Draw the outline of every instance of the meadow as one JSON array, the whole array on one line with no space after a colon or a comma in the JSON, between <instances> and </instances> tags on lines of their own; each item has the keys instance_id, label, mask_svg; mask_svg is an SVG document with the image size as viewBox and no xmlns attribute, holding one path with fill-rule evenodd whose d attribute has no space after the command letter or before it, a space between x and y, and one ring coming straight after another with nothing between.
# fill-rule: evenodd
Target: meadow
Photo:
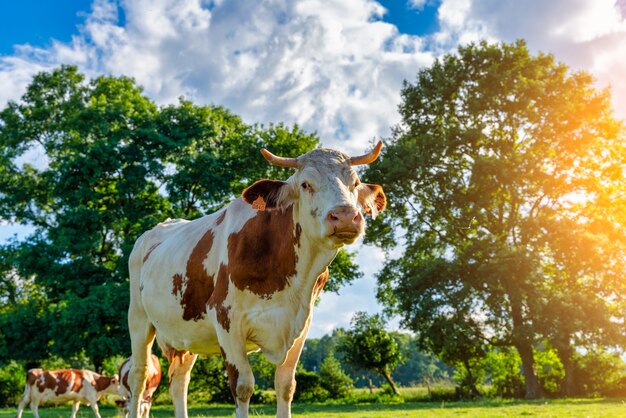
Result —
<instances>
[{"instance_id":1,"label":"meadow","mask_svg":"<svg viewBox=\"0 0 626 418\"><path fill-rule=\"evenodd\" d=\"M588 399L568 399L528 401L495 399L457 402L410 402L395 404L349 404L341 403L309 404L294 404L292 410L294 416L305 418L321 418L325 417L342 418L357 418L446 417L462 417L466 418L493 417L599 417L605 418L626 416L626 402L622 399ZM190 405L189 416L194 418L225 417L234 417L234 406L223 405ZM68 405L60 407L41 407L39 411L41 418L65 418L71 415L71 409ZM275 417L275 407L266 405L250 407L250 417ZM159 405L152 408L152 416L158 418L173 417L172 406ZM100 412L103 418L118 418L123 416L119 409L112 406L102 406ZM79 418L90 418L94 416L90 408L82 406L77 416ZM0 409L0 418L14 417L16 412L15 408ZM33 417L29 409L24 412L23 418Z\"/></svg>"}]
</instances>

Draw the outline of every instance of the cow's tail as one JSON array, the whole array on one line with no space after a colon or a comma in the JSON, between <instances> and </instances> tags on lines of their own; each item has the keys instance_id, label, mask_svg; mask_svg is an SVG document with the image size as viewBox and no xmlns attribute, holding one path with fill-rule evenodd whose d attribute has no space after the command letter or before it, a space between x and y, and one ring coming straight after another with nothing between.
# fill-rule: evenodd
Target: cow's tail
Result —
<instances>
[{"instance_id":1,"label":"cow's tail","mask_svg":"<svg viewBox=\"0 0 626 418\"><path fill-rule=\"evenodd\" d=\"M31 390L31 386L32 385L27 382L25 385L25 387L23 395L18 405L16 418L21 418L23 411L26 406L30 401Z\"/></svg>"}]
</instances>

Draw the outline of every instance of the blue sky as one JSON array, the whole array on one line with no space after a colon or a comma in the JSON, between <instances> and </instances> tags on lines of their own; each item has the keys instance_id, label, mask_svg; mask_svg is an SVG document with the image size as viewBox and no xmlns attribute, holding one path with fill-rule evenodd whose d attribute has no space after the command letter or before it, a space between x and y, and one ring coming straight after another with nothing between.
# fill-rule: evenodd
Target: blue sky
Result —
<instances>
[{"instance_id":1,"label":"blue sky","mask_svg":"<svg viewBox=\"0 0 626 418\"><path fill-rule=\"evenodd\" d=\"M0 3L0 55L13 55L15 45L29 44L36 47L45 48L50 46L53 40L69 43L72 36L78 34L77 27L83 25L88 14L91 10L92 0L51 1L47 0L21 0L12 2L6 1ZM435 32L438 28L437 11L440 1L431 0L419 7L411 6L409 2L402 0L383 0L378 2L388 10L380 20L393 24L402 33L421 36ZM124 11L120 6L119 10Z\"/></svg>"},{"instance_id":2,"label":"blue sky","mask_svg":"<svg viewBox=\"0 0 626 418\"><path fill-rule=\"evenodd\" d=\"M301 128L318 134L323 145L354 153L364 151L372 139L390 136L391 127L400 121L397 111L403 80L413 80L418 71L445 53L453 52L460 45L480 40L511 42L523 37L532 52L548 52L575 70L586 70L596 78L598 87L611 86L616 116L625 119L626 111L626 0L271 0L84 0L50 1L0 1L0 108L10 100L19 100L34 74L65 64L75 65L89 77L105 74L132 76L144 89L145 93L159 105L175 103L181 95L199 104L223 104L249 123L297 123ZM311 335L318 337L338 326L346 326L355 310L380 311L375 296L375 274L387 256L373 247L355 246L364 277L358 282L324 298L315 311ZM0 245L15 233L22 238L31 229L0 219ZM22 158L46 162L44 157L31 152Z\"/></svg>"},{"instance_id":3,"label":"blue sky","mask_svg":"<svg viewBox=\"0 0 626 418\"><path fill-rule=\"evenodd\" d=\"M53 39L63 42L69 42L72 35L77 34L77 26L83 24L86 17L91 8L91 0L52 1L38 0L22 0L18 1L6 1L0 2L0 55L9 55L14 53L14 46L27 43L39 47L49 47Z\"/></svg>"}]
</instances>

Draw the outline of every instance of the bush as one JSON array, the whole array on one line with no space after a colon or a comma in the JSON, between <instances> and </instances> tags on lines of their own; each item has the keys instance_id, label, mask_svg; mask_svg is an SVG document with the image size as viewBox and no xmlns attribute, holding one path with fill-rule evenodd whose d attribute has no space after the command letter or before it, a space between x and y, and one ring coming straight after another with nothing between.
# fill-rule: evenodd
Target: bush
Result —
<instances>
[{"instance_id":1,"label":"bush","mask_svg":"<svg viewBox=\"0 0 626 418\"><path fill-rule=\"evenodd\" d=\"M626 383L625 378L626 370L626 366L618 353L611 353L601 349L588 351L586 354L578 354L575 359L577 365L576 376L580 388L585 395L597 395L622 396L626 395Z\"/></svg>"},{"instance_id":2,"label":"bush","mask_svg":"<svg viewBox=\"0 0 626 418\"><path fill-rule=\"evenodd\" d=\"M524 379L521 373L521 360L517 351L511 348L499 349L488 352L485 359L485 370L489 375L489 379L492 387L491 394L505 398L518 398L523 396L524 390Z\"/></svg>"},{"instance_id":3,"label":"bush","mask_svg":"<svg viewBox=\"0 0 626 418\"><path fill-rule=\"evenodd\" d=\"M23 393L25 382L25 376L26 372L23 366L14 361L12 361L0 368L0 406L15 406L19 401Z\"/></svg>"},{"instance_id":4,"label":"bush","mask_svg":"<svg viewBox=\"0 0 626 418\"><path fill-rule=\"evenodd\" d=\"M534 354L537 368L537 376L544 390L547 395L554 395L558 394L563 383L565 375L565 372L562 364L557 354L554 349L546 349L544 350L535 350Z\"/></svg>"},{"instance_id":5,"label":"bush","mask_svg":"<svg viewBox=\"0 0 626 418\"><path fill-rule=\"evenodd\" d=\"M320 367L319 376L321 380L321 387L327 390L331 399L336 399L343 398L349 395L351 390L353 387L353 380L343 371L340 362L332 356L328 356L322 363Z\"/></svg>"},{"instance_id":6,"label":"bush","mask_svg":"<svg viewBox=\"0 0 626 418\"><path fill-rule=\"evenodd\" d=\"M329 397L329 392L321 386L321 380L320 376L313 372L310 372L302 369L297 372L295 377L297 382L296 389L294 396L294 400L308 402L325 402Z\"/></svg>"},{"instance_id":7,"label":"bush","mask_svg":"<svg viewBox=\"0 0 626 418\"><path fill-rule=\"evenodd\" d=\"M189 387L189 398L194 401L201 402L230 403L234 402L228 382L227 374L223 358L218 356L207 358L199 358L196 362L192 371L191 379Z\"/></svg>"}]
</instances>

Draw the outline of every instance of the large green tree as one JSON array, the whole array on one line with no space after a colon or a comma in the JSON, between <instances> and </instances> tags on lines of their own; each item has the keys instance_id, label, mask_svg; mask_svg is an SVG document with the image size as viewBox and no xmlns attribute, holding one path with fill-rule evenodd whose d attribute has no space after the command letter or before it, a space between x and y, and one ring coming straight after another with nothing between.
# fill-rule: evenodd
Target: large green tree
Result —
<instances>
[{"instance_id":1,"label":"large green tree","mask_svg":"<svg viewBox=\"0 0 626 418\"><path fill-rule=\"evenodd\" d=\"M544 337L556 348L568 374L575 347L586 344L622 344L622 330L626 244L625 136L621 124L612 117L609 91L595 89L593 79L585 72L573 72L547 54L531 55L522 40L511 44L470 44L420 70L414 83L404 83L400 108L402 122L396 126L378 165L369 167L366 178L382 183L388 196L389 208L368 230L368 240L390 250L400 241L405 248L401 258L389 260L379 275L379 298L394 307L409 328L415 330L423 345L461 360L469 355L481 356L481 344L515 347L521 358L527 398L535 398L543 394L535 370L533 347Z\"/></svg>"},{"instance_id":2,"label":"large green tree","mask_svg":"<svg viewBox=\"0 0 626 418\"><path fill-rule=\"evenodd\" d=\"M0 220L30 225L34 232L22 240L11 240L0 247L0 362L13 359L26 361L33 365L51 355L66 358L77 355L87 356L99 370L106 357L129 352L126 318L128 299L127 258L137 237L143 232L168 217L194 218L217 209L240 194L243 188L263 177L286 179L290 174L288 170L270 165L260 156L259 149L265 147L278 154L299 155L320 145L317 136L301 131L298 127L248 125L226 109L216 106L199 106L182 99L175 105L157 107L130 78L103 76L89 81L73 67L66 66L36 75L20 102L10 102L0 113ZM334 268L329 287L333 290L359 276L351 253L341 253Z\"/></svg>"}]
</instances>

